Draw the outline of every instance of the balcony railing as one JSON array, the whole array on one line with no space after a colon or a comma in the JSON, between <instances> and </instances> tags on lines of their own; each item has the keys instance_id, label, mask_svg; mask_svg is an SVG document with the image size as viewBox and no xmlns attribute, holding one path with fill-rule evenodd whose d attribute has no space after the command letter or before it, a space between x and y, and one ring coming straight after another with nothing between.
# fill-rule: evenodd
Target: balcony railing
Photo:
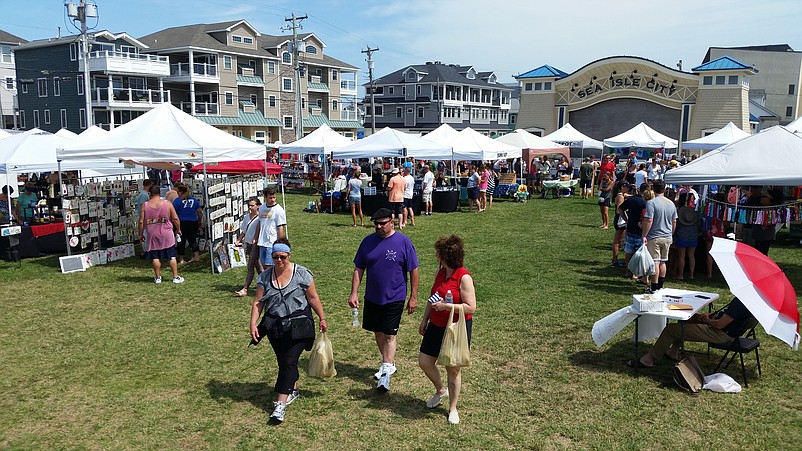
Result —
<instances>
[{"instance_id":1,"label":"balcony railing","mask_svg":"<svg viewBox=\"0 0 802 451\"><path fill-rule=\"evenodd\" d=\"M349 80L341 80L341 90L355 91L356 90L356 86L355 81Z\"/></svg>"},{"instance_id":2,"label":"balcony railing","mask_svg":"<svg viewBox=\"0 0 802 451\"><path fill-rule=\"evenodd\" d=\"M95 51L89 53L89 59L105 58L122 59L167 63L169 62L169 58L165 56L146 54L131 53L127 52L111 51Z\"/></svg>"},{"instance_id":3,"label":"balcony railing","mask_svg":"<svg viewBox=\"0 0 802 451\"><path fill-rule=\"evenodd\" d=\"M205 102L195 102L195 112L192 111L192 102L179 102L173 104L186 113L191 114L198 116L219 115L219 106L217 103Z\"/></svg>"},{"instance_id":4,"label":"balcony railing","mask_svg":"<svg viewBox=\"0 0 802 451\"><path fill-rule=\"evenodd\" d=\"M112 106L130 106L128 107L155 105L170 102L170 92L147 89L123 88L106 87L104 88L94 88L91 92L92 104Z\"/></svg>"},{"instance_id":5,"label":"balcony railing","mask_svg":"<svg viewBox=\"0 0 802 451\"><path fill-rule=\"evenodd\" d=\"M91 71L140 74L158 76L165 76L169 74L169 58L165 56L145 54L139 54L124 52L103 50L105 51L96 51L88 53L88 64ZM83 70L83 59L79 59L79 70Z\"/></svg>"},{"instance_id":6,"label":"balcony railing","mask_svg":"<svg viewBox=\"0 0 802 451\"><path fill-rule=\"evenodd\" d=\"M353 110L350 110L344 109L340 111L340 120L355 121L357 120L357 112Z\"/></svg>"},{"instance_id":7,"label":"balcony railing","mask_svg":"<svg viewBox=\"0 0 802 451\"><path fill-rule=\"evenodd\" d=\"M170 65L170 76L175 77L183 77L196 76L218 78L217 66L216 64L202 63L174 63Z\"/></svg>"}]
</instances>

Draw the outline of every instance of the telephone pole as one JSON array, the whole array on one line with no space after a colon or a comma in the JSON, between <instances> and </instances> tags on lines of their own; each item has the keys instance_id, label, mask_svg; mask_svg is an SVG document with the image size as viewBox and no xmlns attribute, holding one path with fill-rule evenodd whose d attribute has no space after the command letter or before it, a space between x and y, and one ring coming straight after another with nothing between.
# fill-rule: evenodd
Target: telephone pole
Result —
<instances>
[{"instance_id":1,"label":"telephone pole","mask_svg":"<svg viewBox=\"0 0 802 451\"><path fill-rule=\"evenodd\" d=\"M291 18L285 18L285 22L291 22L291 28L293 33L292 48L294 71L294 75L296 111L297 116L296 123L296 140L303 138L303 112L301 90L301 66L299 61L300 45L298 41L297 29L302 28L300 21L309 17L305 15L298 17L293 13Z\"/></svg>"},{"instance_id":2,"label":"telephone pole","mask_svg":"<svg viewBox=\"0 0 802 451\"><path fill-rule=\"evenodd\" d=\"M89 51L87 29L87 17L97 17L97 7L93 4L87 4L85 0L80 0L80 4L76 5L71 3L66 4L68 15L71 19L79 21L81 25L81 55L84 66L83 77L84 91L86 106L86 113L85 115L87 128L94 125L94 120L91 99L91 92L89 60Z\"/></svg>"},{"instance_id":3,"label":"telephone pole","mask_svg":"<svg viewBox=\"0 0 802 451\"><path fill-rule=\"evenodd\" d=\"M368 45L366 50L362 50L361 53L366 53L368 57L366 61L368 62L370 89L370 99L371 127L371 134L375 134L375 96L373 82L374 84L374 62L372 58L372 53L380 50L377 48L371 49Z\"/></svg>"}]
</instances>

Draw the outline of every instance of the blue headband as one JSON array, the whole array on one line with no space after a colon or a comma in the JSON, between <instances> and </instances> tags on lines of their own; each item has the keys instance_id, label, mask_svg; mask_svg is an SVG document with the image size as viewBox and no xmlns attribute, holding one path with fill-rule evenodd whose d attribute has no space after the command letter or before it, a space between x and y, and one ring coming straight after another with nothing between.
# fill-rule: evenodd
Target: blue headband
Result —
<instances>
[{"instance_id":1,"label":"blue headband","mask_svg":"<svg viewBox=\"0 0 802 451\"><path fill-rule=\"evenodd\" d=\"M281 243L277 243L272 245L272 253L278 252L282 252L291 253L290 247L288 245Z\"/></svg>"}]
</instances>

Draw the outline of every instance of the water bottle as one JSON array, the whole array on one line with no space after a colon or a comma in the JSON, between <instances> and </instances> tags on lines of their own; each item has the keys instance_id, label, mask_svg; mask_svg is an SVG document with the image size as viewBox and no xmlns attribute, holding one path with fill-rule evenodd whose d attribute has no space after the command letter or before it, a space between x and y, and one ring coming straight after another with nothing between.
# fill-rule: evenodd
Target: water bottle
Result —
<instances>
[{"instance_id":1,"label":"water bottle","mask_svg":"<svg viewBox=\"0 0 802 451\"><path fill-rule=\"evenodd\" d=\"M354 327L358 327L360 326L359 319L359 312L358 308L354 307L356 308L352 308L352 326Z\"/></svg>"},{"instance_id":2,"label":"water bottle","mask_svg":"<svg viewBox=\"0 0 802 451\"><path fill-rule=\"evenodd\" d=\"M453 303L453 295L451 291L452 290L448 290L445 296L445 303Z\"/></svg>"}]
</instances>

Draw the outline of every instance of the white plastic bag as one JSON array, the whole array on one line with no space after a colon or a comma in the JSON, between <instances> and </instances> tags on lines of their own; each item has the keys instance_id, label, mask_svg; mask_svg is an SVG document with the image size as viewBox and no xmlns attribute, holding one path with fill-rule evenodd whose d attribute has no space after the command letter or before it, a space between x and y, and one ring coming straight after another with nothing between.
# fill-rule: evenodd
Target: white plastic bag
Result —
<instances>
[{"instance_id":1,"label":"white plastic bag","mask_svg":"<svg viewBox=\"0 0 802 451\"><path fill-rule=\"evenodd\" d=\"M309 376L316 377L328 378L336 376L337 373L334 364L333 351L332 346L325 332L320 332L314 342L309 360Z\"/></svg>"},{"instance_id":2,"label":"white plastic bag","mask_svg":"<svg viewBox=\"0 0 802 451\"><path fill-rule=\"evenodd\" d=\"M724 373L716 373L704 377L704 384L702 388L706 390L709 390L720 393L740 393L742 389L740 385L730 376Z\"/></svg>"},{"instance_id":3,"label":"white plastic bag","mask_svg":"<svg viewBox=\"0 0 802 451\"><path fill-rule=\"evenodd\" d=\"M637 277L647 276L655 274L655 263L644 243L632 256L628 265L628 269Z\"/></svg>"}]
</instances>

